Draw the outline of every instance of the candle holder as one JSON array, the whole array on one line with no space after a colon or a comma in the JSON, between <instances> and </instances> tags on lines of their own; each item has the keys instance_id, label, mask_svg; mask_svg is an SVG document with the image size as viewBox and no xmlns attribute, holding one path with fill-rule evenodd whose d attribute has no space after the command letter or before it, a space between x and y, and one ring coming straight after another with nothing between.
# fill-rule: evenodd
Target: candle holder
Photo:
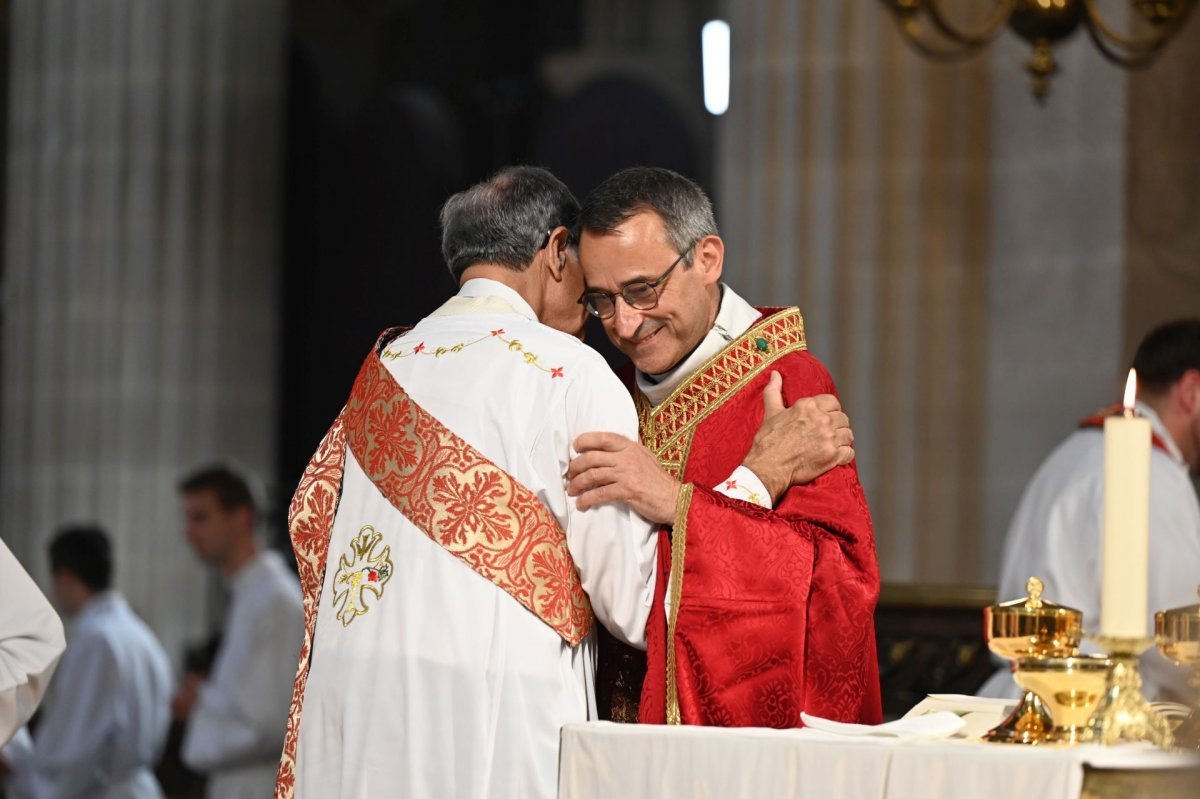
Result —
<instances>
[{"instance_id":1,"label":"candle holder","mask_svg":"<svg viewBox=\"0 0 1200 799\"><path fill-rule=\"evenodd\" d=\"M1102 745L1112 745L1124 741L1147 741L1165 750L1173 747L1173 736L1166 718L1153 709L1141 692L1142 680L1138 667L1139 655L1154 644L1153 638L1097 635L1088 637L1106 651L1113 664L1105 694L1087 724L1088 731L1087 738Z\"/></svg>"}]
</instances>

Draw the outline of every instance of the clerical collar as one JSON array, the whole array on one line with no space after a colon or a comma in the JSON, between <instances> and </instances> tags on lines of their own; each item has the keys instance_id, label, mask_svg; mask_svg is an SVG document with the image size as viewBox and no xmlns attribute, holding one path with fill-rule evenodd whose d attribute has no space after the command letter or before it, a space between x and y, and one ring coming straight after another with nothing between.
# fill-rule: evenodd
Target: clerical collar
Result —
<instances>
[{"instance_id":1,"label":"clerical collar","mask_svg":"<svg viewBox=\"0 0 1200 799\"><path fill-rule=\"evenodd\" d=\"M636 372L636 383L651 405L655 406L665 399L697 369L722 350L733 340L750 328L761 316L760 312L744 300L726 285L722 283L719 310L713 325L697 347L675 367L667 372L653 376Z\"/></svg>"},{"instance_id":2,"label":"clerical collar","mask_svg":"<svg viewBox=\"0 0 1200 799\"><path fill-rule=\"evenodd\" d=\"M434 317L443 316L501 314L516 314L538 322L537 315L525 299L515 290L501 282L485 278L472 278L461 285L459 292L430 315Z\"/></svg>"}]
</instances>

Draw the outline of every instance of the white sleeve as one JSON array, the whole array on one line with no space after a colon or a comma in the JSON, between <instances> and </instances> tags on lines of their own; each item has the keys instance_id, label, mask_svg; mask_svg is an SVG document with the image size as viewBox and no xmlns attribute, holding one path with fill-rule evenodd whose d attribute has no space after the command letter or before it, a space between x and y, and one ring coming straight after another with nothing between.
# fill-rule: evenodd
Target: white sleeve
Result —
<instances>
[{"instance_id":1,"label":"white sleeve","mask_svg":"<svg viewBox=\"0 0 1200 799\"><path fill-rule=\"evenodd\" d=\"M713 487L714 491L731 498L746 501L769 510L773 509L773 503L769 492L756 474L750 469L740 464L727 479Z\"/></svg>"},{"instance_id":2,"label":"white sleeve","mask_svg":"<svg viewBox=\"0 0 1200 799\"><path fill-rule=\"evenodd\" d=\"M4 543L0 540L0 744L6 742L32 715L43 695L65 646L63 626L50 604Z\"/></svg>"},{"instance_id":3,"label":"white sleeve","mask_svg":"<svg viewBox=\"0 0 1200 799\"><path fill-rule=\"evenodd\" d=\"M568 545L597 618L614 636L636 647L645 649L645 629L653 596L656 574L657 527L623 504L608 503L583 511L578 511L574 497L568 500L566 529ZM580 373L567 389L564 400L569 444L585 432L611 432L638 441L637 419L631 398L614 374L598 357L591 363L581 363ZM572 445L569 456L578 455Z\"/></svg>"},{"instance_id":4,"label":"white sleeve","mask_svg":"<svg viewBox=\"0 0 1200 799\"><path fill-rule=\"evenodd\" d=\"M53 701L48 702L31 749L13 763L12 788L17 795L40 799L81 795L96 787L113 767L113 753L108 751L117 722L116 714L126 709L114 707L113 701L120 678L115 654L105 640L94 637L80 637L73 640L57 672Z\"/></svg>"},{"instance_id":5,"label":"white sleeve","mask_svg":"<svg viewBox=\"0 0 1200 799\"><path fill-rule=\"evenodd\" d=\"M262 606L230 623L215 670L211 680L202 687L190 719L182 748L182 759L191 769L206 773L245 764L276 758L282 749L296 665L303 635L303 611L299 598L278 593Z\"/></svg>"}]
</instances>

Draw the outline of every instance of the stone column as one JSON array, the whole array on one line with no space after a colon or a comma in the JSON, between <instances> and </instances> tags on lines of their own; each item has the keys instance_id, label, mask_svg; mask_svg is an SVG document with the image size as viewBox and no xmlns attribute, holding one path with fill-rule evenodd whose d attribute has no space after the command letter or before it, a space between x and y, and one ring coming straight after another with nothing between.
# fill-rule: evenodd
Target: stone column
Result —
<instances>
[{"instance_id":1,"label":"stone column","mask_svg":"<svg viewBox=\"0 0 1200 799\"><path fill-rule=\"evenodd\" d=\"M45 581L45 543L58 524L93 519L111 529L116 545L117 583L178 659L181 642L208 629L206 578L184 541L175 483L182 472L210 459L230 459L266 477L274 469L277 392L278 176L285 12L282 0L15 0L11 7L12 33L0 433L0 532L35 575Z\"/></svg>"},{"instance_id":2,"label":"stone column","mask_svg":"<svg viewBox=\"0 0 1200 799\"><path fill-rule=\"evenodd\" d=\"M1128 72L1107 63L1083 32L1055 49L1061 69L1043 106L1030 97L1028 77L1019 66L1028 58L1028 46L1008 33L995 43L991 59L994 82L990 193L991 199L987 326L986 508L981 578L990 583L998 577L1003 540L1022 491L1045 456L1075 429L1078 420L1105 405L1119 401L1121 388L1122 289L1126 268L1124 240Z\"/></svg>"}]
</instances>

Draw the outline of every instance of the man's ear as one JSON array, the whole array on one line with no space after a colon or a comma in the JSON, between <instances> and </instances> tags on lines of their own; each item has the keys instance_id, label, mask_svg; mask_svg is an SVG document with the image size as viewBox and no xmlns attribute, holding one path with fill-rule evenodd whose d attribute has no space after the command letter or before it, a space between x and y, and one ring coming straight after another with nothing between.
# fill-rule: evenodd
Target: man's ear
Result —
<instances>
[{"instance_id":1,"label":"man's ear","mask_svg":"<svg viewBox=\"0 0 1200 799\"><path fill-rule=\"evenodd\" d=\"M566 251L569 244L569 230L564 226L558 226L551 232L549 242L542 252L546 259L545 266L550 270L552 278L557 282L561 282L565 275L566 261Z\"/></svg>"},{"instance_id":2,"label":"man's ear","mask_svg":"<svg viewBox=\"0 0 1200 799\"><path fill-rule=\"evenodd\" d=\"M724 243L722 239L715 235L709 235L699 240L695 246L695 252L693 258L694 268L700 270L704 285L711 285L719 281L723 268Z\"/></svg>"},{"instance_id":3,"label":"man's ear","mask_svg":"<svg viewBox=\"0 0 1200 799\"><path fill-rule=\"evenodd\" d=\"M1194 415L1200 412L1200 369L1191 369L1184 372L1178 383L1179 393L1179 401L1183 411L1189 415Z\"/></svg>"}]
</instances>

